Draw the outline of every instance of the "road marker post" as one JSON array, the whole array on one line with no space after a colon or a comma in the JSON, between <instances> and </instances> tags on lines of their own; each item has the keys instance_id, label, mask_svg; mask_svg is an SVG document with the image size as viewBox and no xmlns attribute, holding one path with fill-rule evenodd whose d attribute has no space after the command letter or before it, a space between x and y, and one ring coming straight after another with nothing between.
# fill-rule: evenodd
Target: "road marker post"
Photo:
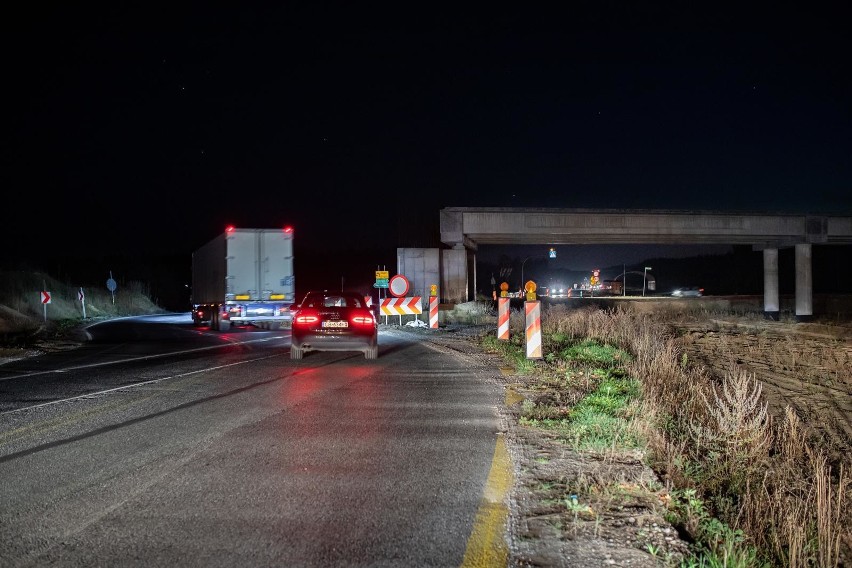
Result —
<instances>
[{"instance_id":1,"label":"road marker post","mask_svg":"<svg viewBox=\"0 0 852 568\"><path fill-rule=\"evenodd\" d=\"M540 322L541 310L541 301L525 301L526 354L527 359L542 359L542 354L541 320Z\"/></svg>"},{"instance_id":2,"label":"road marker post","mask_svg":"<svg viewBox=\"0 0 852 568\"><path fill-rule=\"evenodd\" d=\"M510 311L510 299L507 297L502 297L498 299L498 326L497 335L499 340L509 340L510 333L509 329Z\"/></svg>"}]
</instances>

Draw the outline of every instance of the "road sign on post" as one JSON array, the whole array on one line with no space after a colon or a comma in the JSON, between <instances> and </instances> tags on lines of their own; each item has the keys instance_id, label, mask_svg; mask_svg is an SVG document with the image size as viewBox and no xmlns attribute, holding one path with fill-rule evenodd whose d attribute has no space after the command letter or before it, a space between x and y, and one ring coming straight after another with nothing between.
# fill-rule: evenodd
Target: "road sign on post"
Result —
<instances>
[{"instance_id":1,"label":"road sign on post","mask_svg":"<svg viewBox=\"0 0 852 568\"><path fill-rule=\"evenodd\" d=\"M86 316L85 297L84 292L82 287L80 287L78 294L78 299L81 303L82 307L82 317L85 321Z\"/></svg>"},{"instance_id":2,"label":"road sign on post","mask_svg":"<svg viewBox=\"0 0 852 568\"><path fill-rule=\"evenodd\" d=\"M376 270L375 273L375 282L373 286L375 288L385 288L385 289L389 287L389 272L385 270Z\"/></svg>"},{"instance_id":3,"label":"road sign on post","mask_svg":"<svg viewBox=\"0 0 852 568\"><path fill-rule=\"evenodd\" d=\"M408 279L404 275L398 274L389 279L389 292L396 297L404 297L408 293L410 286Z\"/></svg>"},{"instance_id":4,"label":"road sign on post","mask_svg":"<svg viewBox=\"0 0 852 568\"><path fill-rule=\"evenodd\" d=\"M46 323L47 319L47 304L51 303L51 293L48 291L41 291L41 303L43 304L44 320Z\"/></svg>"},{"instance_id":5,"label":"road sign on post","mask_svg":"<svg viewBox=\"0 0 852 568\"><path fill-rule=\"evenodd\" d=\"M106 285L112 296L112 300L113 306L115 303L115 291L117 287L116 281L113 278L111 270L110 272L110 276L106 283Z\"/></svg>"}]
</instances>

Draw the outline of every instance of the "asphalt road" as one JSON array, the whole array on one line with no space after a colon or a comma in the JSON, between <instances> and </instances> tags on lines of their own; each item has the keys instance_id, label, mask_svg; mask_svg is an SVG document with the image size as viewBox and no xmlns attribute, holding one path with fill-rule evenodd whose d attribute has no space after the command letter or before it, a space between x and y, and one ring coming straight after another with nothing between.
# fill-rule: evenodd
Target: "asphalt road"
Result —
<instances>
[{"instance_id":1,"label":"asphalt road","mask_svg":"<svg viewBox=\"0 0 852 568\"><path fill-rule=\"evenodd\" d=\"M187 314L111 322L90 328L91 340L83 348L0 365L0 566L461 566L466 558L492 468L501 424L498 412L501 391L488 372L471 365L463 355L440 351L404 334L380 332L379 359L369 362L359 353L311 353L298 362L289 360L289 332L240 329L221 334L192 326Z\"/></svg>"}]
</instances>

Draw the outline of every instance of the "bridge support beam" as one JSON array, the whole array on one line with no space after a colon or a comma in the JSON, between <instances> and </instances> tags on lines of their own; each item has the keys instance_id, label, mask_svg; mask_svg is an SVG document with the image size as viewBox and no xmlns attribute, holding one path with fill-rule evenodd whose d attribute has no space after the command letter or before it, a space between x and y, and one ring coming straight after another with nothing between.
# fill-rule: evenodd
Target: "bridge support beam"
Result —
<instances>
[{"instance_id":1,"label":"bridge support beam","mask_svg":"<svg viewBox=\"0 0 852 568\"><path fill-rule=\"evenodd\" d=\"M796 320L799 322L811 321L813 317L812 294L812 255L811 244L795 244L795 308Z\"/></svg>"},{"instance_id":2,"label":"bridge support beam","mask_svg":"<svg viewBox=\"0 0 852 568\"><path fill-rule=\"evenodd\" d=\"M778 248L765 248L763 251L763 269L764 291L764 316L767 319L778 321L780 308L779 301Z\"/></svg>"}]
</instances>

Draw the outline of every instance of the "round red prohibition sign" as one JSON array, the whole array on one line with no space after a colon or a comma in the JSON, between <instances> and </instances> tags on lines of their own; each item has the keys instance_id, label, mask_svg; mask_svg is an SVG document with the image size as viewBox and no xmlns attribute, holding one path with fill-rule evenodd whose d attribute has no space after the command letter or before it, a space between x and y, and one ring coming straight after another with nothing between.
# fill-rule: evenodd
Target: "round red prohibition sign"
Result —
<instances>
[{"instance_id":1,"label":"round red prohibition sign","mask_svg":"<svg viewBox=\"0 0 852 568\"><path fill-rule=\"evenodd\" d=\"M389 281L389 292L396 297L404 297L408 293L410 286L408 279L404 275L396 274Z\"/></svg>"}]
</instances>

